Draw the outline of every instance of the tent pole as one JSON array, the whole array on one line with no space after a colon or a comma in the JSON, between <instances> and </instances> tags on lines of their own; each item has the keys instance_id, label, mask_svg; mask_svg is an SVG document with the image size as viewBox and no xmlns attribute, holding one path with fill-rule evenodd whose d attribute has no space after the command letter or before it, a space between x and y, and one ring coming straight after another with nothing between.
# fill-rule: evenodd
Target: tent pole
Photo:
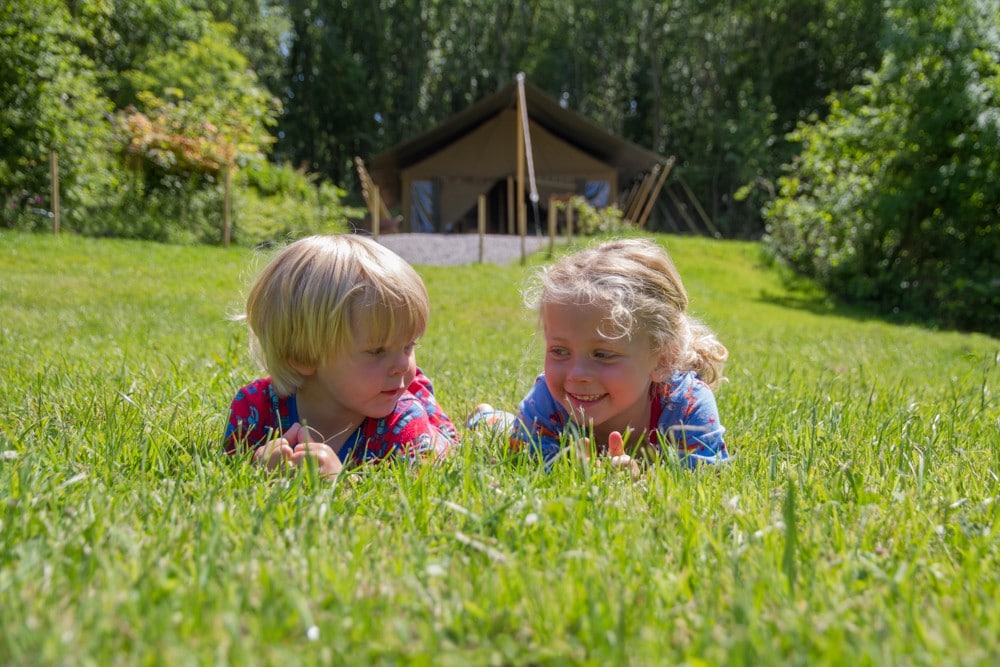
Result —
<instances>
[{"instance_id":1,"label":"tent pole","mask_svg":"<svg viewBox=\"0 0 1000 667\"><path fill-rule=\"evenodd\" d=\"M551 259L554 253L554 245L557 223L556 199L554 195L549 197L548 214L548 232L549 238L548 251L548 255Z\"/></svg>"},{"instance_id":2,"label":"tent pole","mask_svg":"<svg viewBox=\"0 0 1000 667\"><path fill-rule=\"evenodd\" d=\"M516 205L518 232L520 236L521 258L521 263L524 264L526 260L526 212L524 202L524 162L525 158L524 137L524 129L522 121L521 104L521 96L517 95L517 116L516 151L517 168L516 187Z\"/></svg>"}]
</instances>

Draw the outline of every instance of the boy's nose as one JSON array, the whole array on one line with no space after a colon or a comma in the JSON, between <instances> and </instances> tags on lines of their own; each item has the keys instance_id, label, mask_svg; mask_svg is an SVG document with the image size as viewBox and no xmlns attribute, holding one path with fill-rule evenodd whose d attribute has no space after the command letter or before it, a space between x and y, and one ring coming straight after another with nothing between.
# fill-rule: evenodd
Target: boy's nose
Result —
<instances>
[{"instance_id":1,"label":"boy's nose","mask_svg":"<svg viewBox=\"0 0 1000 667\"><path fill-rule=\"evenodd\" d=\"M396 375L405 373L409 366L409 353L401 352L394 356L391 368L392 374Z\"/></svg>"}]
</instances>

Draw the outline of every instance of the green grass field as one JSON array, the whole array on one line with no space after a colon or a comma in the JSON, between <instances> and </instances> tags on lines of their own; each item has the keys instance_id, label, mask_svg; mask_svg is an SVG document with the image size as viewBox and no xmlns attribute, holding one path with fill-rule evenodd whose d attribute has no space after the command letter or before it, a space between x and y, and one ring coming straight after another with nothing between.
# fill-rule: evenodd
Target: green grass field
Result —
<instances>
[{"instance_id":1,"label":"green grass field","mask_svg":"<svg viewBox=\"0 0 1000 667\"><path fill-rule=\"evenodd\" d=\"M229 402L237 386L259 375L248 359L243 326L230 318L240 310L246 284L265 257L245 249L200 248L0 232L0 453L0 665L402 664L983 665L1000 663L1000 340L902 325L837 306L806 285L791 289L760 258L756 244L661 236L685 278L694 312L713 326L731 351L727 383L716 394L735 460L723 469L689 472L665 463L636 483L610 470L560 463L551 474L505 455L502 443L468 433L460 457L417 473L402 466L382 465L332 485L307 474L277 482L221 454L220 438ZM444 407L458 421L481 400L512 409L542 366L534 319L521 305L519 290L540 256L523 266L417 267L432 294L432 322L417 354Z\"/></svg>"}]
</instances>

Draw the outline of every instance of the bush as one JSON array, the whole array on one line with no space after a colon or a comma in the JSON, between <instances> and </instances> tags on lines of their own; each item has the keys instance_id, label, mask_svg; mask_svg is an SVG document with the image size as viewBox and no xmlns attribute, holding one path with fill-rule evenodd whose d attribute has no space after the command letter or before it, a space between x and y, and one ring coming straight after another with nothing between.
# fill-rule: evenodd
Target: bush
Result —
<instances>
[{"instance_id":1,"label":"bush","mask_svg":"<svg viewBox=\"0 0 1000 667\"><path fill-rule=\"evenodd\" d=\"M338 233L348 230L348 218L364 216L364 209L346 206L343 202L345 191L327 182L314 183L314 177L285 165L277 165L261 161L250 165L239 173L239 185L233 199L233 241L238 244L255 246L266 243L277 243L315 233Z\"/></svg>"},{"instance_id":2,"label":"bush","mask_svg":"<svg viewBox=\"0 0 1000 667\"><path fill-rule=\"evenodd\" d=\"M780 195L764 212L767 228L766 245L773 253L847 301L869 304L884 311L903 313L946 326L1000 334L1000 229L997 218L1000 211L1000 42L988 26L997 24L997 10L980 8L987 16L977 16L973 7L956 0L939 4L931 15L895 11L887 58L868 83L834 99L830 116L823 122L801 126L792 138L803 143L803 152L780 183Z\"/></svg>"},{"instance_id":3,"label":"bush","mask_svg":"<svg viewBox=\"0 0 1000 667\"><path fill-rule=\"evenodd\" d=\"M212 182L201 184L202 176L185 179L170 177L163 180L160 187L147 191L134 181L130 187L124 188L118 201L104 206L90 208L90 214L74 229L86 235L136 239L178 244L218 244L221 238L224 201L222 189Z\"/></svg>"},{"instance_id":4,"label":"bush","mask_svg":"<svg viewBox=\"0 0 1000 667\"><path fill-rule=\"evenodd\" d=\"M584 236L591 236L599 234L622 234L634 229L634 225L624 219L622 211L614 205L602 208L595 208L582 196L576 195L565 201L559 201L555 203L557 210L564 211L571 208L574 212L574 233Z\"/></svg>"}]
</instances>

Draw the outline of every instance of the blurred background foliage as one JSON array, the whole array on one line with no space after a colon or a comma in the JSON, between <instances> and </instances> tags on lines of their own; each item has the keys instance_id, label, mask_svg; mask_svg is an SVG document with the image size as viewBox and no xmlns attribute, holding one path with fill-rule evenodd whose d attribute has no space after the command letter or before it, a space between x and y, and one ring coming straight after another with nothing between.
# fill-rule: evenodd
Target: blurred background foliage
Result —
<instances>
[{"instance_id":1,"label":"blurred background foliage","mask_svg":"<svg viewBox=\"0 0 1000 667\"><path fill-rule=\"evenodd\" d=\"M338 231L363 214L353 157L367 157L421 132L512 81L517 71L570 108L611 131L679 161L675 167L724 238L762 239L772 257L817 280L841 299L948 325L997 333L1000 308L1000 178L1000 9L995 0L665 0L371 0L9 0L0 5L0 196L4 226L34 230L50 226L50 152L58 155L63 226L82 233L189 242L219 242L224 176L232 174L233 241L252 245L315 231Z\"/></svg>"}]
</instances>

